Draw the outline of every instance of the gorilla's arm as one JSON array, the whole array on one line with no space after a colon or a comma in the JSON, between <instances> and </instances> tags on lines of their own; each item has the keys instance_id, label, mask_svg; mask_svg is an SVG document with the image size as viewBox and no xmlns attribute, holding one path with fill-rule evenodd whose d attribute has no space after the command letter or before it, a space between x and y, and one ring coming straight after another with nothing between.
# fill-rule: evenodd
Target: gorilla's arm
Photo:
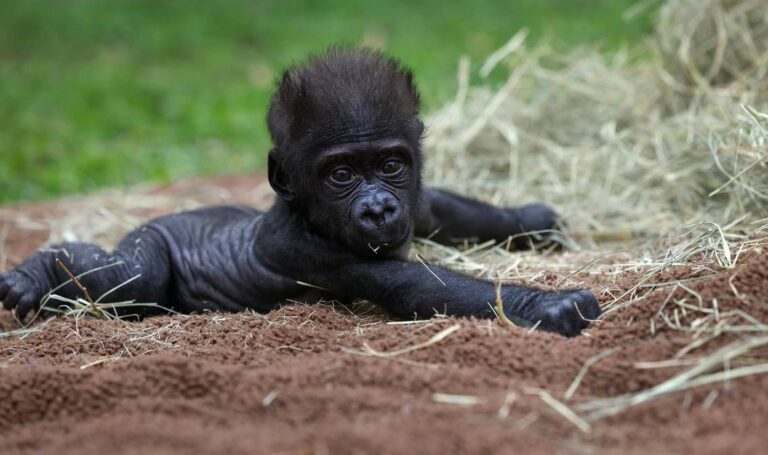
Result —
<instances>
[{"instance_id":1,"label":"gorilla's arm","mask_svg":"<svg viewBox=\"0 0 768 455\"><path fill-rule=\"evenodd\" d=\"M429 237L441 243L454 243L469 239L481 242L493 239L501 242L511 236L518 249L528 247L531 238L519 234L530 232L547 231L558 228L559 218L555 211L543 204L531 204L519 207L501 208L454 194L450 192L433 188L425 188L422 193L418 212L416 218L416 236Z\"/></svg>"},{"instance_id":2,"label":"gorilla's arm","mask_svg":"<svg viewBox=\"0 0 768 455\"><path fill-rule=\"evenodd\" d=\"M428 318L438 314L466 317L494 318L497 295L495 284L455 273L441 267L390 259L348 263L335 268L325 268L309 272L314 282L327 287L335 293L351 297L367 299L404 318ZM506 316L518 324L525 326L537 325L539 329L555 332L568 336L576 336L600 315L598 303L589 291L546 292L513 285L501 285L501 296Z\"/></svg>"}]
</instances>

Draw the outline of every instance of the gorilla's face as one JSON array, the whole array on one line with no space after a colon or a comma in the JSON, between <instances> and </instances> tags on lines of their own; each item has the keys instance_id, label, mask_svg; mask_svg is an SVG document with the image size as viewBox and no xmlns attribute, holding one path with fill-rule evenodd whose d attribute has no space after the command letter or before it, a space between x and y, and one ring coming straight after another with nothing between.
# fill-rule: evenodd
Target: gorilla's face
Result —
<instances>
[{"instance_id":1,"label":"gorilla's face","mask_svg":"<svg viewBox=\"0 0 768 455\"><path fill-rule=\"evenodd\" d=\"M363 254L387 255L397 250L411 239L414 214L418 200L419 182L418 162L415 151L404 141L390 138L367 142L341 143L320 151L315 155L310 173L315 179L309 194L305 195L311 202L305 208L311 224L320 231L356 252Z\"/></svg>"}]
</instances>

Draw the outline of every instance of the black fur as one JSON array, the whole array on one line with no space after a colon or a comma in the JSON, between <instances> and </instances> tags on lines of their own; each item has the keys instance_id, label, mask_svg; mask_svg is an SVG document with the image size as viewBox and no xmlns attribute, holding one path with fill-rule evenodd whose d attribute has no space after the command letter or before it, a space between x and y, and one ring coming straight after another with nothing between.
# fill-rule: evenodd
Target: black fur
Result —
<instances>
[{"instance_id":1,"label":"black fur","mask_svg":"<svg viewBox=\"0 0 768 455\"><path fill-rule=\"evenodd\" d=\"M424 128L419 116L419 98L411 72L394 60L374 51L335 49L285 72L269 105L268 124L274 147L269 153L268 170L270 183L280 197L272 208L263 213L245 207L215 207L158 218L129 234L111 254L89 244L66 243L34 254L18 267L0 275L0 300L21 319L37 307L44 294L68 278L54 263L58 257L76 274L117 263L80 279L95 297L131 279L130 283L110 293L105 300L152 302L181 312L254 310L265 312L291 300L317 301L322 288L326 298L350 299L361 298L371 300L401 317L429 317L437 313L460 316L494 317L495 285L439 268L405 260L413 235L430 236L439 241L505 239L528 231L555 229L559 219L554 211L540 203L517 208L497 208L437 189L421 187L422 154L419 145ZM519 323L570 336L577 334L601 313L596 300L589 291L544 292L506 284L500 288L506 315ZM71 283L56 292L74 298L80 291ZM518 245L525 246L531 239L521 236ZM143 315L154 312L148 307L139 307Z\"/></svg>"}]
</instances>

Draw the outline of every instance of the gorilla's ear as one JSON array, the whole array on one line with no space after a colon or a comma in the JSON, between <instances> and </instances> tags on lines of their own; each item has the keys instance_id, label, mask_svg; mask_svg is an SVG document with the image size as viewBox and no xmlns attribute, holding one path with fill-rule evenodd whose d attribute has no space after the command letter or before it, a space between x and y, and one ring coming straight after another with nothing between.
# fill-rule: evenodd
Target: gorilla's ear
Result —
<instances>
[{"instance_id":1,"label":"gorilla's ear","mask_svg":"<svg viewBox=\"0 0 768 455\"><path fill-rule=\"evenodd\" d=\"M417 118L416 121L416 128L418 132L419 138L423 138L425 133L425 125L421 119Z\"/></svg>"},{"instance_id":2,"label":"gorilla's ear","mask_svg":"<svg viewBox=\"0 0 768 455\"><path fill-rule=\"evenodd\" d=\"M295 197L295 193L283 169L277 156L277 149L274 148L270 150L268 157L268 178L270 185L277 194L283 199L288 202L292 201Z\"/></svg>"}]
</instances>

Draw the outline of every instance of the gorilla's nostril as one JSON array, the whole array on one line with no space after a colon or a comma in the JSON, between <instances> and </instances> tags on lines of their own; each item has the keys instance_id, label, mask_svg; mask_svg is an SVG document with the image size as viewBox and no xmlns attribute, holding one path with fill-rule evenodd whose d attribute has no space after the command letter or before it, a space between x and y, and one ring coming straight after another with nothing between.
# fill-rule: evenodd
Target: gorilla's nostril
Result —
<instances>
[{"instance_id":1,"label":"gorilla's nostril","mask_svg":"<svg viewBox=\"0 0 768 455\"><path fill-rule=\"evenodd\" d=\"M361 215L361 221L370 222L378 227L382 226L392 219L393 215L396 215L397 211L396 207L389 205L382 206L366 207L366 208Z\"/></svg>"},{"instance_id":2,"label":"gorilla's nostril","mask_svg":"<svg viewBox=\"0 0 768 455\"><path fill-rule=\"evenodd\" d=\"M383 212L375 213L377 212L369 212L365 214L364 213L363 219L371 222L374 224L379 225L383 224L383 223L385 219Z\"/></svg>"}]
</instances>

